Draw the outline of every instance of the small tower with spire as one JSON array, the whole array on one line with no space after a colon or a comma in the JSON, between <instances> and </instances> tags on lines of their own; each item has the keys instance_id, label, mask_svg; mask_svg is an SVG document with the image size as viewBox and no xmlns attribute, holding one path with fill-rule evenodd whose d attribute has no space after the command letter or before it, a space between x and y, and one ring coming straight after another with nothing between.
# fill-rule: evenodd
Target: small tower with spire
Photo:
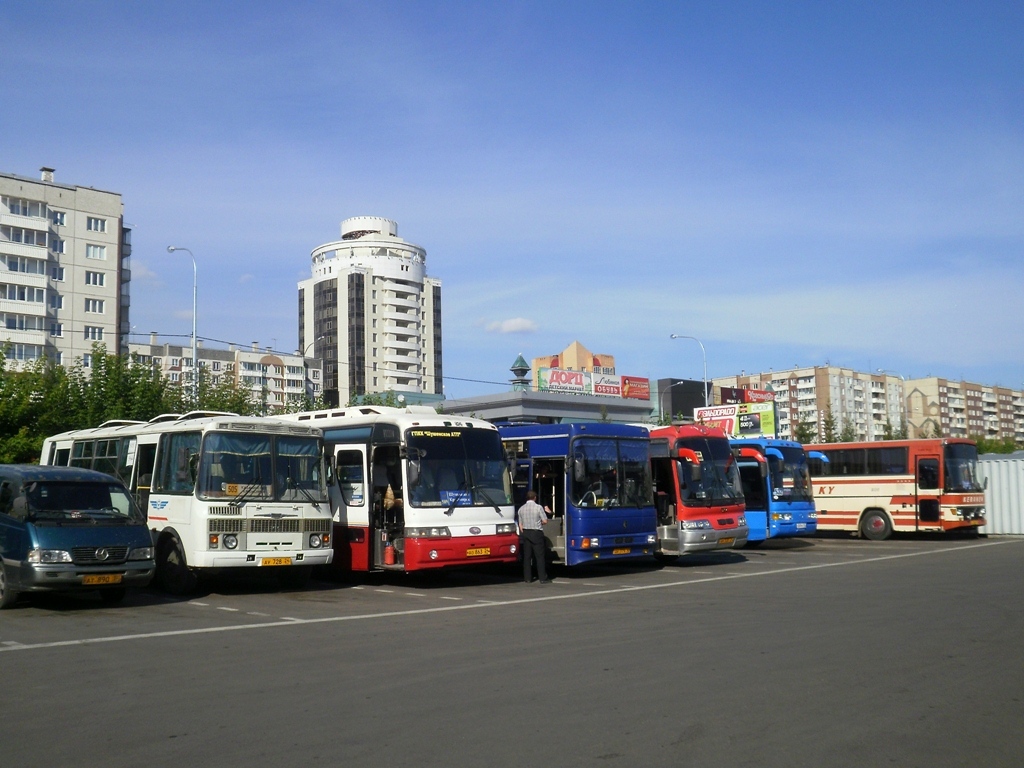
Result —
<instances>
[{"instance_id":1,"label":"small tower with spire","mask_svg":"<svg viewBox=\"0 0 1024 768\"><path fill-rule=\"evenodd\" d=\"M530 382L527 377L530 371L530 367L526 362L521 352L509 370L513 373L516 378L511 381L512 387L512 391L528 391L530 388Z\"/></svg>"}]
</instances>

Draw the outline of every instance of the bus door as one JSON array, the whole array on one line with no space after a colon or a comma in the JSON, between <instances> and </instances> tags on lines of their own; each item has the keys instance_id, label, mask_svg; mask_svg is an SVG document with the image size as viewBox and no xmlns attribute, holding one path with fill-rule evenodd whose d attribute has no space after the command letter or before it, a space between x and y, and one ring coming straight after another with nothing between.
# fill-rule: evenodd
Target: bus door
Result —
<instances>
[{"instance_id":1,"label":"bus door","mask_svg":"<svg viewBox=\"0 0 1024 768\"><path fill-rule=\"evenodd\" d=\"M564 558L567 522L565 492L565 461L561 458L555 459L533 459L532 485L538 496L537 502L552 511L553 516L544 527L544 533L550 548L557 556Z\"/></svg>"},{"instance_id":2,"label":"bus door","mask_svg":"<svg viewBox=\"0 0 1024 768\"><path fill-rule=\"evenodd\" d=\"M917 458L916 475L916 491L917 525L924 524L934 526L940 523L940 505L939 496L941 488L940 460L938 456L924 456Z\"/></svg>"},{"instance_id":3,"label":"bus door","mask_svg":"<svg viewBox=\"0 0 1024 768\"><path fill-rule=\"evenodd\" d=\"M404 567L404 495L402 479L402 464L399 445L374 445L371 459L370 472L372 495L370 502L370 542L371 568L381 568L400 569Z\"/></svg>"},{"instance_id":4,"label":"bus door","mask_svg":"<svg viewBox=\"0 0 1024 768\"><path fill-rule=\"evenodd\" d=\"M333 517L333 566L343 570L367 571L371 569L369 523L372 492L366 485L367 447L363 444L334 446L333 478L329 488Z\"/></svg>"}]
</instances>

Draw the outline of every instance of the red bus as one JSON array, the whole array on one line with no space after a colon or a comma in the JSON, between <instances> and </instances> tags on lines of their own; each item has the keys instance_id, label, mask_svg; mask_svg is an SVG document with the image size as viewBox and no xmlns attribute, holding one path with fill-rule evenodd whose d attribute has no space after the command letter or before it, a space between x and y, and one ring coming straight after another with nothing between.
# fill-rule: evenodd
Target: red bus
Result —
<instances>
[{"instance_id":1,"label":"red bus","mask_svg":"<svg viewBox=\"0 0 1024 768\"><path fill-rule=\"evenodd\" d=\"M739 469L726 434L721 429L698 424L684 424L651 429L651 461L658 520L656 552L661 557L673 557L693 552L744 547L748 536L743 492Z\"/></svg>"},{"instance_id":2,"label":"red bus","mask_svg":"<svg viewBox=\"0 0 1024 768\"><path fill-rule=\"evenodd\" d=\"M894 532L974 530L985 524L985 485L979 480L976 444L970 440L953 438L924 439L845 443L805 446L818 516L818 530L851 531L871 540L885 540Z\"/></svg>"}]
</instances>

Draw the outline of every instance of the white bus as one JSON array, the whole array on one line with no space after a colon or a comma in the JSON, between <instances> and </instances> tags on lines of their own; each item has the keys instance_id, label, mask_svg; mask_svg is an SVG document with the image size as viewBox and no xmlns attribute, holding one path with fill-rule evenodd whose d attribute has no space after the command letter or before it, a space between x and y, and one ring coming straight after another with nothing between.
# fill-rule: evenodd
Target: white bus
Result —
<instances>
[{"instance_id":1,"label":"white bus","mask_svg":"<svg viewBox=\"0 0 1024 768\"><path fill-rule=\"evenodd\" d=\"M516 562L518 542L511 491L511 475L496 426L482 420L443 416L426 406L390 407L356 406L347 408L282 415L276 418L321 429L332 475L328 484L334 516L334 567L345 571L408 571L478 563Z\"/></svg>"},{"instance_id":2,"label":"white bus","mask_svg":"<svg viewBox=\"0 0 1024 768\"><path fill-rule=\"evenodd\" d=\"M110 421L97 428L66 432L44 440L40 464L97 469L119 478L129 487L147 516L156 552L156 583L172 594L184 594L194 589L199 575L218 569L272 566L284 586L298 589L308 581L314 565L331 563L331 512L324 479L321 433L310 425L286 424L278 420L208 412L194 412L183 415L167 414L148 421Z\"/></svg>"}]
</instances>

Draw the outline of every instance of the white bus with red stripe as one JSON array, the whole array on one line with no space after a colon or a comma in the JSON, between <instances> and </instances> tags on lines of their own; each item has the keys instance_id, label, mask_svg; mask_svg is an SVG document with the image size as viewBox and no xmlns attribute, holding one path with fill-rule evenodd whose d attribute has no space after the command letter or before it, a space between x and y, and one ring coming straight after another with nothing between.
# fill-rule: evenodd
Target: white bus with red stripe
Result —
<instances>
[{"instance_id":1,"label":"white bus with red stripe","mask_svg":"<svg viewBox=\"0 0 1024 768\"><path fill-rule=\"evenodd\" d=\"M414 571L460 565L517 561L518 542L510 472L497 428L486 421L441 415L426 405L397 408L367 405L282 415L274 417L316 428L323 433L330 474L328 485L334 517L334 568L346 571Z\"/></svg>"},{"instance_id":2,"label":"white bus with red stripe","mask_svg":"<svg viewBox=\"0 0 1024 768\"><path fill-rule=\"evenodd\" d=\"M805 445L812 482L818 531L832 530L851 531L873 540L884 540L894 532L942 532L958 530L976 530L985 524L985 486L979 479L976 444L970 440L954 438L924 439Z\"/></svg>"},{"instance_id":3,"label":"white bus with red stripe","mask_svg":"<svg viewBox=\"0 0 1024 768\"><path fill-rule=\"evenodd\" d=\"M287 424L271 419L210 412L161 415L149 421L112 421L92 429L69 431L44 440L40 464L95 469L122 479L146 514L156 550L156 582L171 593L183 594L193 590L200 575L230 568L270 567L287 588L305 585L314 566L331 562L331 513L324 477L321 434L309 425Z\"/></svg>"}]
</instances>

